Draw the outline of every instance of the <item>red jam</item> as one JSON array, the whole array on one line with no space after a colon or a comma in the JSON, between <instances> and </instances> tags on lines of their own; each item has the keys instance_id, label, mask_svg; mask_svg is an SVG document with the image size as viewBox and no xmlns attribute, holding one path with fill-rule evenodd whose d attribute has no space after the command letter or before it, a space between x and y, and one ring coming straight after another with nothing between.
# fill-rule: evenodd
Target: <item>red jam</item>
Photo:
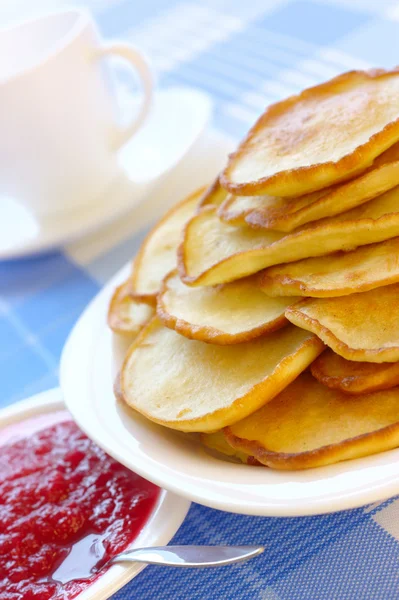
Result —
<instances>
[{"instance_id":1,"label":"red jam","mask_svg":"<svg viewBox=\"0 0 399 600\"><path fill-rule=\"evenodd\" d=\"M103 563L117 553L126 549L137 536L153 510L159 495L159 488L124 467L111 458L86 437L72 421L68 420L45 428L28 436L0 447L0 600L28 600L69 599L75 597L97 577L93 574L88 581L66 581L65 573L71 573L71 562L76 564L85 575L89 575L93 560L89 553L95 549L96 556L94 564L101 558ZM88 573L83 572L87 565Z\"/></svg>"}]
</instances>

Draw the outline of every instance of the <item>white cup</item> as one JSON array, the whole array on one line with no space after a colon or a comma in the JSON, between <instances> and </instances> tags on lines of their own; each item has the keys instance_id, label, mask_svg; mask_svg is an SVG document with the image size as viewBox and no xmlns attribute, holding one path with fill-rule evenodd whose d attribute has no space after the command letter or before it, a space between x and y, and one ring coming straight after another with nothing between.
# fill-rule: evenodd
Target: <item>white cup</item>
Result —
<instances>
[{"instance_id":1,"label":"white cup","mask_svg":"<svg viewBox=\"0 0 399 600\"><path fill-rule=\"evenodd\" d=\"M0 30L0 202L6 198L27 207L34 215L41 216L73 209L94 202L119 174L117 151L137 130L146 118L153 89L151 72L142 54L125 43L103 44L89 13L76 8L38 18L5 30ZM103 58L110 55L121 57L131 64L140 78L143 91L143 100L137 115L124 129L116 125L116 109L112 90Z\"/></svg>"}]
</instances>

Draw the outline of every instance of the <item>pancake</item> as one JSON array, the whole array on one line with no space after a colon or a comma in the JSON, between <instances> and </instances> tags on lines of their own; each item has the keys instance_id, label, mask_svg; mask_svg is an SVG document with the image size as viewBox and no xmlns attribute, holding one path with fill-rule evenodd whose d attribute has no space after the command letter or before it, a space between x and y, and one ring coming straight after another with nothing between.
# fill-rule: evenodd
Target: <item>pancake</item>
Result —
<instances>
[{"instance_id":1,"label":"pancake","mask_svg":"<svg viewBox=\"0 0 399 600\"><path fill-rule=\"evenodd\" d=\"M140 331L154 315L154 308L134 297L131 290L131 281L129 280L116 288L110 303L107 317L107 321L110 328L116 333L124 335L133 336L137 335Z\"/></svg>"},{"instance_id":2,"label":"pancake","mask_svg":"<svg viewBox=\"0 0 399 600\"><path fill-rule=\"evenodd\" d=\"M339 252L326 257L309 258L292 263L270 267L258 275L258 285L269 296L289 296L330 297L341 296L369 290L399 281L399 236L385 241L360 247L350 252Z\"/></svg>"},{"instance_id":3,"label":"pancake","mask_svg":"<svg viewBox=\"0 0 399 600\"><path fill-rule=\"evenodd\" d=\"M181 431L212 432L240 420L269 401L285 387L319 355L324 346L317 337L291 326L239 345L221 346L190 340L165 327L155 318L142 331L130 347L121 370L119 381L120 394L128 405L156 423Z\"/></svg>"},{"instance_id":4,"label":"pancake","mask_svg":"<svg viewBox=\"0 0 399 600\"><path fill-rule=\"evenodd\" d=\"M218 431L213 433L204 433L200 434L200 440L203 445L211 451L224 456L224 457L235 458L246 464L247 464L248 458L250 458L247 454L234 449L228 443L222 431Z\"/></svg>"},{"instance_id":5,"label":"pancake","mask_svg":"<svg viewBox=\"0 0 399 600\"><path fill-rule=\"evenodd\" d=\"M286 197L302 195L354 177L370 167L374 159L399 140L399 109L397 103L399 88L399 73L397 69L387 71L374 69L369 71L351 71L269 106L231 157L221 177L222 186L235 195L269 195Z\"/></svg>"},{"instance_id":6,"label":"pancake","mask_svg":"<svg viewBox=\"0 0 399 600\"><path fill-rule=\"evenodd\" d=\"M132 291L137 298L154 306L156 302L156 295L160 288L163 279L170 271L176 267L176 252L181 240L182 231L186 223L195 212L199 201L205 191L201 188L185 199L171 208L149 233L146 237L135 259L132 274Z\"/></svg>"},{"instance_id":7,"label":"pancake","mask_svg":"<svg viewBox=\"0 0 399 600\"><path fill-rule=\"evenodd\" d=\"M399 284L394 284L375 289L370 291L336 298L307 298L290 307L286 311L286 318L296 325L316 334L336 353L348 360L381 363L399 361Z\"/></svg>"},{"instance_id":8,"label":"pancake","mask_svg":"<svg viewBox=\"0 0 399 600\"><path fill-rule=\"evenodd\" d=\"M245 419L224 430L228 443L238 450L252 455L261 463L271 468L285 470L297 470L317 467L366 456L399 447L399 392L398 388L350 397L342 392L324 387L308 373L304 373L269 403Z\"/></svg>"},{"instance_id":9,"label":"pancake","mask_svg":"<svg viewBox=\"0 0 399 600\"><path fill-rule=\"evenodd\" d=\"M242 343L283 327L287 322L284 314L287 307L295 302L299 298L270 298L262 293L251 278L246 279L215 287L190 287L182 283L177 273L173 272L165 278L157 303L157 314L161 321L168 327L188 338L215 344L225 345Z\"/></svg>"},{"instance_id":10,"label":"pancake","mask_svg":"<svg viewBox=\"0 0 399 600\"><path fill-rule=\"evenodd\" d=\"M342 213L366 202L386 192L399 184L399 143L376 160L377 165L362 175L347 182L299 197L290 199L267 196L257 196L241 197L229 195L220 207L218 213L221 219L234 225L246 225L285 232L290 232L307 223ZM382 157L391 160L393 155L396 159L392 162L383 162Z\"/></svg>"},{"instance_id":11,"label":"pancake","mask_svg":"<svg viewBox=\"0 0 399 600\"><path fill-rule=\"evenodd\" d=\"M360 206L339 215L321 220L286 235L279 232L231 226L219 220L215 207L205 207L187 223L178 253L179 274L184 282L189 285L216 285L245 277L272 265L293 262L305 258L329 254L341 250L349 251L357 247L386 240L399 235L399 186Z\"/></svg>"},{"instance_id":12,"label":"pancake","mask_svg":"<svg viewBox=\"0 0 399 600\"><path fill-rule=\"evenodd\" d=\"M328 349L313 362L311 366L312 375L321 383L333 389L337 389L348 394L358 394L367 393L379 390L388 389L399 385L399 363L371 363L350 361L334 353L332 350Z\"/></svg>"},{"instance_id":13,"label":"pancake","mask_svg":"<svg viewBox=\"0 0 399 600\"><path fill-rule=\"evenodd\" d=\"M202 195L198 203L198 207L199 209L205 206L211 205L218 206L223 203L223 202L228 195L228 192L221 186L219 177L217 177L215 181L206 190Z\"/></svg>"}]
</instances>

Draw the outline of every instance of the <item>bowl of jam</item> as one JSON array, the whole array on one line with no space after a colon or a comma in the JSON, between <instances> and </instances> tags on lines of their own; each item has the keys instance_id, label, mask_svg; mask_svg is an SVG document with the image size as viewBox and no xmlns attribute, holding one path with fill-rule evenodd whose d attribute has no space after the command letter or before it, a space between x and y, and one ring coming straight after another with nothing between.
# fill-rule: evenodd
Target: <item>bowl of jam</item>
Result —
<instances>
[{"instance_id":1,"label":"bowl of jam","mask_svg":"<svg viewBox=\"0 0 399 600\"><path fill-rule=\"evenodd\" d=\"M143 565L115 565L107 569L100 569L112 556L129 548L166 544L178 529L188 510L189 502L163 490L125 467L109 456L81 431L63 406L60 390L52 390L0 411L0 599L5 600L59 600L74 599L85 600L107 598L141 570Z\"/></svg>"}]
</instances>

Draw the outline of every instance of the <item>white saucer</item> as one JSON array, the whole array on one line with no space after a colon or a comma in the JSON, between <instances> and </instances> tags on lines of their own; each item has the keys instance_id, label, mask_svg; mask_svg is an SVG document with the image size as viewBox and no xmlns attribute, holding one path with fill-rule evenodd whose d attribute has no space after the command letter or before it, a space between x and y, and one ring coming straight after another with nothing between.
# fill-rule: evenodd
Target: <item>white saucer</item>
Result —
<instances>
[{"instance_id":1,"label":"white saucer","mask_svg":"<svg viewBox=\"0 0 399 600\"><path fill-rule=\"evenodd\" d=\"M149 519L138 536L134 541L131 547L141 547L165 545L170 541L183 522L190 506L190 502L162 489L158 501ZM31 418L37 419L43 417L51 419L52 414L64 409L61 390L57 388L44 392L0 410L0 433L5 428ZM85 590L77 596L75 600L105 600L127 583L146 567L140 563L127 564L114 565ZM43 426L51 426L50 421Z\"/></svg>"},{"instance_id":2,"label":"white saucer","mask_svg":"<svg viewBox=\"0 0 399 600\"><path fill-rule=\"evenodd\" d=\"M63 245L98 229L124 214L147 195L155 183L181 161L205 129L211 114L211 101L207 95L199 91L188 88L170 88L156 94L152 111L148 121L136 135L119 153L118 158L123 174L103 195L96 203L62 215L56 215L43 219L35 218L30 212L19 205L2 199L0 203L0 260L12 259L42 252Z\"/></svg>"}]
</instances>

